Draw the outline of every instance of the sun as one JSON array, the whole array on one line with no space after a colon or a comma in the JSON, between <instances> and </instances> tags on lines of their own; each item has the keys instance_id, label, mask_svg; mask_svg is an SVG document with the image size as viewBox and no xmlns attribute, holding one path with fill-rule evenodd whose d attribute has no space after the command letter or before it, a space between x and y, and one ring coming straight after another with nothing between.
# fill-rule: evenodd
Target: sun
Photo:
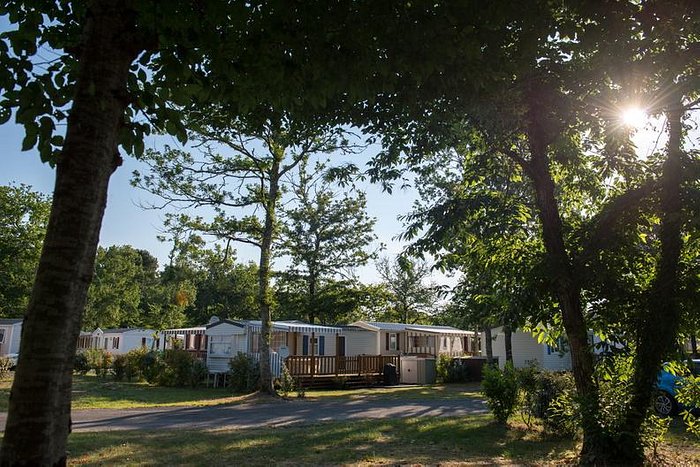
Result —
<instances>
[{"instance_id":1,"label":"sun","mask_svg":"<svg viewBox=\"0 0 700 467\"><path fill-rule=\"evenodd\" d=\"M622 122L625 126L638 129L643 127L648 121L648 116L643 108L637 107L628 107L623 109L621 113L621 118Z\"/></svg>"}]
</instances>

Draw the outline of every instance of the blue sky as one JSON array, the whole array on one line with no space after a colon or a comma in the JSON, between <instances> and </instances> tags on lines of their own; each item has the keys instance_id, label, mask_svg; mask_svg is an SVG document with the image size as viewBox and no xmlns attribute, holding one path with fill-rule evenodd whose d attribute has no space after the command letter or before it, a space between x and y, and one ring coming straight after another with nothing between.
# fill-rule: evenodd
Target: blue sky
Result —
<instances>
[{"instance_id":1,"label":"blue sky","mask_svg":"<svg viewBox=\"0 0 700 467\"><path fill-rule=\"evenodd\" d=\"M139 206L155 199L147 193L130 185L131 174L135 170L144 170L144 166L134 159L126 156L123 164L111 178L107 205L99 243L103 246L129 244L149 251L157 257L161 265L165 264L170 246L157 240L157 236L162 225L163 211L145 210ZM0 186L12 183L23 183L32 186L35 191L51 194L54 186L54 170L48 165L41 162L36 150L20 152L24 129L16 124L8 123L0 127ZM395 190L392 195L383 192L379 186L365 183L360 187L367 192L369 214L377 219L375 232L386 248L382 254L392 256L400 252L405 244L392 239L402 231L397 216L408 212L416 194L411 190ZM237 246L239 261L258 261L258 249L243 245ZM365 282L375 282L379 280L373 264L358 270L359 277ZM367 160L370 154L369 150L357 157L357 163ZM146 147L155 147L158 138L152 137L147 141ZM438 274L435 281L444 282L444 277Z\"/></svg>"}]
</instances>

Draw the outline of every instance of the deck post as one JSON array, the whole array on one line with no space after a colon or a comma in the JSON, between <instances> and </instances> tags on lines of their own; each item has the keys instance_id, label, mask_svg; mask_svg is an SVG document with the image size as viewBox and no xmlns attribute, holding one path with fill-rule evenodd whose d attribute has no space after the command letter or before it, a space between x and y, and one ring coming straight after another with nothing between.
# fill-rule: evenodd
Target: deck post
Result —
<instances>
[{"instance_id":1,"label":"deck post","mask_svg":"<svg viewBox=\"0 0 700 467\"><path fill-rule=\"evenodd\" d=\"M315 341L315 334L312 330L310 342L311 362L310 372L311 378L313 378L315 371L315 357L314 353Z\"/></svg>"}]
</instances>

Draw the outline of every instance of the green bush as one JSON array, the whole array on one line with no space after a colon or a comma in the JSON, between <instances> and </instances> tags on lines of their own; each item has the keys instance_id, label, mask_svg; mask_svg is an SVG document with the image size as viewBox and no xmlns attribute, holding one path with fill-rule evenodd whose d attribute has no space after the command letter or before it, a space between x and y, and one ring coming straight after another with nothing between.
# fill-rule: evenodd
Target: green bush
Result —
<instances>
[{"instance_id":1,"label":"green bush","mask_svg":"<svg viewBox=\"0 0 700 467\"><path fill-rule=\"evenodd\" d=\"M141 369L143 377L146 381L152 384L158 384L160 376L165 370L166 365L162 357L162 352L156 351L149 351L142 356L141 363Z\"/></svg>"},{"instance_id":2,"label":"green bush","mask_svg":"<svg viewBox=\"0 0 700 467\"><path fill-rule=\"evenodd\" d=\"M190 375L189 385L193 388L199 387L206 379L208 375L208 369L205 363L198 359L195 359L192 364Z\"/></svg>"},{"instance_id":3,"label":"green bush","mask_svg":"<svg viewBox=\"0 0 700 467\"><path fill-rule=\"evenodd\" d=\"M239 353L229 362L230 370L230 384L234 393L246 394L256 391L260 385L260 375L259 364L249 355L243 353Z\"/></svg>"},{"instance_id":4,"label":"green bush","mask_svg":"<svg viewBox=\"0 0 700 467\"><path fill-rule=\"evenodd\" d=\"M518 406L519 394L519 385L517 372L510 363L507 363L502 371L495 365L486 365L483 369L483 374L482 391L487 401L487 405L493 413L497 421L505 424L510 416L514 413Z\"/></svg>"},{"instance_id":5,"label":"green bush","mask_svg":"<svg viewBox=\"0 0 700 467\"><path fill-rule=\"evenodd\" d=\"M11 370L14 365L13 361L10 358L6 357L0 357L0 378L5 378L10 374Z\"/></svg>"},{"instance_id":6,"label":"green bush","mask_svg":"<svg viewBox=\"0 0 700 467\"><path fill-rule=\"evenodd\" d=\"M280 393L284 398L288 398L290 393L295 390L295 383L294 379L289 372L285 364L283 364L280 378L277 381L277 388Z\"/></svg>"},{"instance_id":7,"label":"green bush","mask_svg":"<svg viewBox=\"0 0 700 467\"><path fill-rule=\"evenodd\" d=\"M470 373L466 365L462 365L460 361L442 353L438 358L436 364L437 381L444 383L461 383L469 381Z\"/></svg>"},{"instance_id":8,"label":"green bush","mask_svg":"<svg viewBox=\"0 0 700 467\"><path fill-rule=\"evenodd\" d=\"M126 374L127 363L127 359L126 355L116 355L113 360L112 368L113 372L114 379L117 381L124 381Z\"/></svg>"},{"instance_id":9,"label":"green bush","mask_svg":"<svg viewBox=\"0 0 700 467\"><path fill-rule=\"evenodd\" d=\"M74 359L74 371L79 374L84 375L88 373L91 369L89 364L88 359L84 352L80 352L82 353L77 353Z\"/></svg>"},{"instance_id":10,"label":"green bush","mask_svg":"<svg viewBox=\"0 0 700 467\"><path fill-rule=\"evenodd\" d=\"M113 363L113 358L111 354L103 349L87 349L84 353L88 366L92 370L94 370L97 376L105 377L108 375Z\"/></svg>"},{"instance_id":11,"label":"green bush","mask_svg":"<svg viewBox=\"0 0 700 467\"><path fill-rule=\"evenodd\" d=\"M449 356L444 354L440 354L437 359L436 364L436 372L437 380L440 382L446 383L449 376L449 369L453 363L453 358Z\"/></svg>"},{"instance_id":12,"label":"green bush","mask_svg":"<svg viewBox=\"0 0 700 467\"><path fill-rule=\"evenodd\" d=\"M170 349L163 351L162 356L163 365L157 378L157 383L162 386L181 387L192 385L193 377L193 367L195 364L196 359L189 351L178 349Z\"/></svg>"}]
</instances>

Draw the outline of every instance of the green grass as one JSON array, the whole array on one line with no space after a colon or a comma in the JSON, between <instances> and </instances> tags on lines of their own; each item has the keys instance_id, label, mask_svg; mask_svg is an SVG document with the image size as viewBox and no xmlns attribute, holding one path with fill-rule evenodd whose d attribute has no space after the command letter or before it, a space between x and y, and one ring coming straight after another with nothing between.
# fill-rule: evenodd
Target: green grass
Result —
<instances>
[{"instance_id":1,"label":"green grass","mask_svg":"<svg viewBox=\"0 0 700 467\"><path fill-rule=\"evenodd\" d=\"M228 388L172 388L156 386L141 382L118 382L93 375L74 375L72 396L74 409L113 409L176 406L198 406L234 403L250 399L244 396L233 396ZM429 386L405 386L385 387L345 390L310 390L305 393L308 399L325 399L329 398L413 400L422 399L458 399L466 397L480 397L478 383L466 384L437 385ZM7 411L10 387L12 378L0 381L0 411ZM294 398L295 393L289 395Z\"/></svg>"},{"instance_id":2,"label":"green grass","mask_svg":"<svg viewBox=\"0 0 700 467\"><path fill-rule=\"evenodd\" d=\"M469 383L467 384L457 384L422 386L401 386L337 390L310 390L306 391L306 397L310 399L331 398L370 399L388 399L392 400L399 399L404 400L461 399L466 397L471 398L481 398L480 387L480 383Z\"/></svg>"},{"instance_id":3,"label":"green grass","mask_svg":"<svg viewBox=\"0 0 700 467\"><path fill-rule=\"evenodd\" d=\"M76 433L69 438L70 462L74 464L149 464L208 465L347 464L351 463L430 464L453 462L512 462L535 464L570 458L575 454L576 442L544 439L539 434L520 430L508 430L493 423L491 416L473 416L464 418L431 418L325 423L307 426L228 431L171 431L155 433L130 432Z\"/></svg>"},{"instance_id":4,"label":"green grass","mask_svg":"<svg viewBox=\"0 0 700 467\"><path fill-rule=\"evenodd\" d=\"M93 375L75 375L73 380L72 405L73 409L108 408L112 409L157 407L170 406L193 406L214 405L238 402L246 397L240 396L232 396L230 389L224 388L175 388L154 386L146 383L128 382L116 382L109 379L99 378ZM0 411L7 411L11 379L0 381Z\"/></svg>"}]
</instances>

